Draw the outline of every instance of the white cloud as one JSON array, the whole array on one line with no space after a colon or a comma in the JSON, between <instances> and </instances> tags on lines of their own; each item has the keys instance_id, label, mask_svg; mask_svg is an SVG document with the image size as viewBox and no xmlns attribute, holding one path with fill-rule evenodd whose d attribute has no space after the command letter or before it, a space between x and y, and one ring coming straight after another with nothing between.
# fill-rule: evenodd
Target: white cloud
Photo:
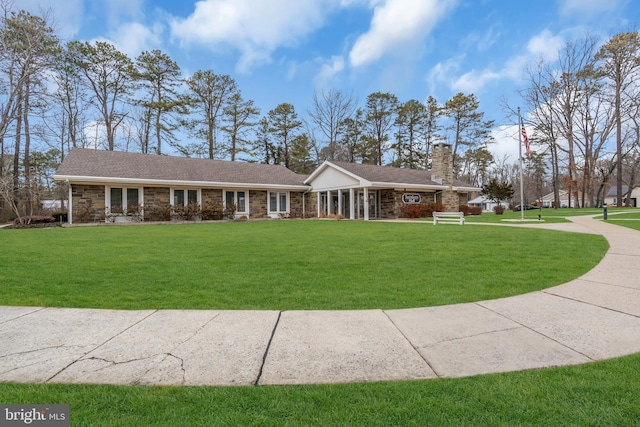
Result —
<instances>
[{"instance_id":1,"label":"white cloud","mask_svg":"<svg viewBox=\"0 0 640 427\"><path fill-rule=\"evenodd\" d=\"M507 165L518 162L519 155L518 126L514 124L512 125L505 125L497 127L492 130L491 134L495 141L487 147L496 161L506 161Z\"/></svg>"},{"instance_id":2,"label":"white cloud","mask_svg":"<svg viewBox=\"0 0 640 427\"><path fill-rule=\"evenodd\" d=\"M323 87L327 86L335 76L344 70L345 66L345 61L343 56L333 56L329 61L325 61L320 70L314 79L316 86Z\"/></svg>"},{"instance_id":3,"label":"white cloud","mask_svg":"<svg viewBox=\"0 0 640 427\"><path fill-rule=\"evenodd\" d=\"M174 18L171 22L171 34L184 44L194 43L212 47L231 46L242 53L237 67L240 72L247 72L253 65L269 62L272 52L280 46L293 46L303 38L323 25L325 17L341 4L339 0L304 1L296 0L274 0L270 1L238 0L202 0L195 3L195 11L186 18Z\"/></svg>"},{"instance_id":4,"label":"white cloud","mask_svg":"<svg viewBox=\"0 0 640 427\"><path fill-rule=\"evenodd\" d=\"M136 22L122 24L116 31L111 32L110 37L112 43L121 51L125 53L133 59L139 55L142 51L149 50L156 48L161 45L163 28L159 23L150 28Z\"/></svg>"},{"instance_id":5,"label":"white cloud","mask_svg":"<svg viewBox=\"0 0 640 427\"><path fill-rule=\"evenodd\" d=\"M111 0L102 3L106 9L106 13L110 26L114 27L118 26L123 22L142 19L143 15L144 0Z\"/></svg>"},{"instance_id":6,"label":"white cloud","mask_svg":"<svg viewBox=\"0 0 640 427\"><path fill-rule=\"evenodd\" d=\"M83 0L68 0L64 2L64 7L60 7L60 0L20 0L19 4L14 8L26 10L33 14L40 16L49 12L53 12L53 17L55 21L55 28L63 39L70 39L76 36L83 22Z\"/></svg>"},{"instance_id":7,"label":"white cloud","mask_svg":"<svg viewBox=\"0 0 640 427\"><path fill-rule=\"evenodd\" d=\"M457 4L457 0L387 0L383 2L371 2L375 6L372 20L368 32L360 36L356 41L349 55L350 64L355 67L366 65L379 59L389 52L397 48L402 47L408 43L414 43L424 40L440 20Z\"/></svg>"},{"instance_id":8,"label":"white cloud","mask_svg":"<svg viewBox=\"0 0 640 427\"><path fill-rule=\"evenodd\" d=\"M429 93L433 95L438 87L443 84L450 85L451 81L451 77L459 68L464 56L458 56L460 57L450 58L446 61L437 63L429 72L426 79L429 89Z\"/></svg>"},{"instance_id":9,"label":"white cloud","mask_svg":"<svg viewBox=\"0 0 640 427\"><path fill-rule=\"evenodd\" d=\"M531 62L541 58L548 61L556 59L560 50L564 44L564 39L558 35L553 35L550 31L545 29L540 33L534 36L528 41L526 49L523 54L514 56L508 59L500 69L496 69L489 67L480 71L474 69L451 81L451 88L456 91L469 92L477 92L490 83L502 79L508 79L513 81L517 81L523 78L523 73L526 66Z\"/></svg>"},{"instance_id":10,"label":"white cloud","mask_svg":"<svg viewBox=\"0 0 640 427\"><path fill-rule=\"evenodd\" d=\"M539 34L530 39L527 45L527 51L531 57L532 56L546 60L552 60L558 58L558 53L562 48L565 42L562 36L558 35L553 35L549 30L545 29Z\"/></svg>"}]
</instances>

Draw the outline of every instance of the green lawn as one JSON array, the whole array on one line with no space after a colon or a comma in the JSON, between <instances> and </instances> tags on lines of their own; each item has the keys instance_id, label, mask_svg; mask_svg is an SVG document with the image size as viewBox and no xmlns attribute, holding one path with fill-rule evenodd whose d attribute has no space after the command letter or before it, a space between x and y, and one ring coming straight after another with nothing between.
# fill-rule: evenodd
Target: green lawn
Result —
<instances>
[{"instance_id":1,"label":"green lawn","mask_svg":"<svg viewBox=\"0 0 640 427\"><path fill-rule=\"evenodd\" d=\"M452 379L380 383L303 386L235 387L145 387L123 386L0 384L0 403L59 403L70 404L71 426L353 426L633 426L640 425L640 354L627 357L578 366Z\"/></svg>"},{"instance_id":2,"label":"green lawn","mask_svg":"<svg viewBox=\"0 0 640 427\"><path fill-rule=\"evenodd\" d=\"M373 223L342 221L274 221L164 226L113 227L31 230L0 230L0 304L9 304L132 308L345 308L421 306L490 298L542 288L571 279L595 265L607 249L607 242L599 236L506 227ZM155 387L31 384L0 384L0 403L69 403L72 426L211 426L257 426L432 425L436 426L591 425L603 426L640 425L640 354L627 357L579 366L452 379L399 382L306 386L216 387Z\"/></svg>"},{"instance_id":3,"label":"green lawn","mask_svg":"<svg viewBox=\"0 0 640 427\"><path fill-rule=\"evenodd\" d=\"M547 223L555 223L570 222L565 217L576 216L593 215L602 214L604 210L595 208L591 209L570 209L568 208L558 209L542 208L544 209L524 210L524 220L529 223L534 223L539 221ZM517 223L522 217L521 212L510 210L505 210L503 214L497 215L492 212L484 212L479 216L470 216L465 218L466 222L509 223Z\"/></svg>"},{"instance_id":4,"label":"green lawn","mask_svg":"<svg viewBox=\"0 0 640 427\"><path fill-rule=\"evenodd\" d=\"M481 226L432 225L423 223L387 223L340 221L295 221L229 222L202 224L59 228L0 231L0 284L0 305L17 305L136 309L160 308L217 309L343 309L420 307L490 299L519 294L560 284L583 274L599 262L609 246L601 236L528 229Z\"/></svg>"},{"instance_id":5,"label":"green lawn","mask_svg":"<svg viewBox=\"0 0 640 427\"><path fill-rule=\"evenodd\" d=\"M613 224L630 228L640 231L640 209L618 208L620 209L612 208L608 208L608 218L607 222ZM601 215L597 218L602 219L604 215Z\"/></svg>"}]
</instances>

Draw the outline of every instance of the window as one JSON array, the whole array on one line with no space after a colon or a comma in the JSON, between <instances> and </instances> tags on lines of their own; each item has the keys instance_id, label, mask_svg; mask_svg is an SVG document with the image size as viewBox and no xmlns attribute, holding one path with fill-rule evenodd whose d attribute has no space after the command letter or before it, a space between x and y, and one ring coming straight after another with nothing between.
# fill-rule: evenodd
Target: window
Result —
<instances>
[{"instance_id":1,"label":"window","mask_svg":"<svg viewBox=\"0 0 640 427\"><path fill-rule=\"evenodd\" d=\"M286 212L288 211L287 207L288 205L287 201L288 197L288 192L269 192L269 212Z\"/></svg>"},{"instance_id":2,"label":"window","mask_svg":"<svg viewBox=\"0 0 640 427\"><path fill-rule=\"evenodd\" d=\"M233 204L237 205L236 206L236 213L248 214L247 191L225 191L225 206Z\"/></svg>"},{"instance_id":3,"label":"window","mask_svg":"<svg viewBox=\"0 0 640 427\"><path fill-rule=\"evenodd\" d=\"M127 209L131 209L142 204L141 200L142 190L141 188L129 187L108 187L105 193L105 204L111 213L123 213L127 211Z\"/></svg>"},{"instance_id":4,"label":"window","mask_svg":"<svg viewBox=\"0 0 640 427\"><path fill-rule=\"evenodd\" d=\"M123 212L122 188L110 188L110 208L111 212Z\"/></svg>"},{"instance_id":5,"label":"window","mask_svg":"<svg viewBox=\"0 0 640 427\"><path fill-rule=\"evenodd\" d=\"M172 198L174 206L184 206L191 203L199 204L199 190L195 189L172 189L173 194L173 198Z\"/></svg>"}]
</instances>

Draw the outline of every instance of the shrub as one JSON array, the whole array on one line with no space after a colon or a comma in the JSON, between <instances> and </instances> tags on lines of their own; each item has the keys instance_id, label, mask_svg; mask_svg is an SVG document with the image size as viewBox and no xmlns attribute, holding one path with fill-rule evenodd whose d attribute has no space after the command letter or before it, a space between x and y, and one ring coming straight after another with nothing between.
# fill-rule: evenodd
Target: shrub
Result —
<instances>
[{"instance_id":1,"label":"shrub","mask_svg":"<svg viewBox=\"0 0 640 427\"><path fill-rule=\"evenodd\" d=\"M133 204L135 205L128 206L125 213L126 216L130 217L133 222L138 222L142 221L143 215L144 210L142 205L137 204Z\"/></svg>"},{"instance_id":2,"label":"shrub","mask_svg":"<svg viewBox=\"0 0 640 427\"><path fill-rule=\"evenodd\" d=\"M186 205L179 205L173 206L172 216L177 219L186 220L195 220L200 214L200 205L194 202L190 202Z\"/></svg>"},{"instance_id":3,"label":"shrub","mask_svg":"<svg viewBox=\"0 0 640 427\"><path fill-rule=\"evenodd\" d=\"M412 204L401 207L400 212L400 216L404 218L425 218L432 217L434 211L441 212L445 211L445 206L439 203L433 204Z\"/></svg>"},{"instance_id":4,"label":"shrub","mask_svg":"<svg viewBox=\"0 0 640 427\"><path fill-rule=\"evenodd\" d=\"M224 218L224 209L222 203L218 202L211 201L207 201L202 207L201 214L201 218L204 220L220 220Z\"/></svg>"},{"instance_id":5,"label":"shrub","mask_svg":"<svg viewBox=\"0 0 640 427\"><path fill-rule=\"evenodd\" d=\"M493 208L494 212L498 215L502 215L505 209L502 205L498 205Z\"/></svg>"},{"instance_id":6,"label":"shrub","mask_svg":"<svg viewBox=\"0 0 640 427\"><path fill-rule=\"evenodd\" d=\"M463 212L464 216L478 216L482 214L482 208L477 206L460 205L460 211Z\"/></svg>"},{"instance_id":7,"label":"shrub","mask_svg":"<svg viewBox=\"0 0 640 427\"><path fill-rule=\"evenodd\" d=\"M44 224L54 222L54 218L49 215L32 215L30 216L26 216L14 219L14 224L16 225Z\"/></svg>"},{"instance_id":8,"label":"shrub","mask_svg":"<svg viewBox=\"0 0 640 427\"><path fill-rule=\"evenodd\" d=\"M145 213L145 221L171 221L171 216L172 208L169 203L162 203L160 204L151 206L146 208Z\"/></svg>"},{"instance_id":9,"label":"shrub","mask_svg":"<svg viewBox=\"0 0 640 427\"><path fill-rule=\"evenodd\" d=\"M94 215L91 199L87 203L80 206L73 218L74 222L81 223L89 223L93 218L93 213Z\"/></svg>"},{"instance_id":10,"label":"shrub","mask_svg":"<svg viewBox=\"0 0 640 427\"><path fill-rule=\"evenodd\" d=\"M228 218L229 219L235 219L236 205L232 203L227 205L224 210L224 217Z\"/></svg>"}]
</instances>

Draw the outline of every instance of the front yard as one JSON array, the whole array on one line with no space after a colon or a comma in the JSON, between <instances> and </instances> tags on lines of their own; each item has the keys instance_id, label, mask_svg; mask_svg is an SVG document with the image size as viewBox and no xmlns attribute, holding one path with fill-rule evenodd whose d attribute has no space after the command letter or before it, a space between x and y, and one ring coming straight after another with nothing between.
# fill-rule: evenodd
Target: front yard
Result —
<instances>
[{"instance_id":1,"label":"front yard","mask_svg":"<svg viewBox=\"0 0 640 427\"><path fill-rule=\"evenodd\" d=\"M171 309L331 309L400 308L440 305L496 298L519 294L560 284L583 274L599 262L608 247L606 240L599 236L539 230L483 226L434 226L420 222L403 224L347 221L277 221L231 222L203 224L116 226L13 230L0 230L0 284L0 305L16 305L130 309L166 308Z\"/></svg>"}]
</instances>

